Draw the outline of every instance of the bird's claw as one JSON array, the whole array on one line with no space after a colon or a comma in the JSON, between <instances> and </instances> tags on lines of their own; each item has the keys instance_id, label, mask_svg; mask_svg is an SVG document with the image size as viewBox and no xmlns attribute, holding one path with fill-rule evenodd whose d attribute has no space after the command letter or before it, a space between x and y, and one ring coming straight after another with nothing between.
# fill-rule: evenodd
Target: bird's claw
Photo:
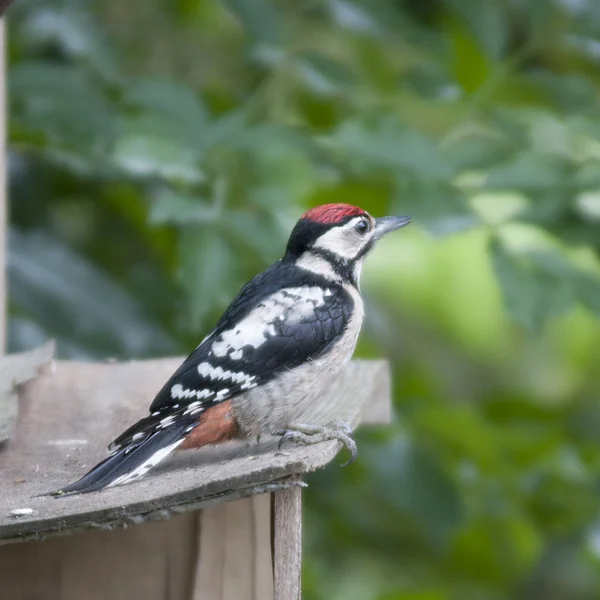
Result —
<instances>
[{"instance_id":1,"label":"bird's claw","mask_svg":"<svg viewBox=\"0 0 600 600\"><path fill-rule=\"evenodd\" d=\"M279 433L281 436L279 440L278 447L278 451L281 452L282 445L288 440L292 441L296 441L294 439L295 430L288 429L280 432Z\"/></svg>"},{"instance_id":2,"label":"bird's claw","mask_svg":"<svg viewBox=\"0 0 600 600\"><path fill-rule=\"evenodd\" d=\"M350 425L343 421L333 421L325 426L318 426L303 424L292 424L286 429L279 432L280 438L278 445L278 451L280 451L283 444L288 441L305 445L309 445L331 440L336 440L342 444L350 453L350 459L341 465L346 466L354 462L357 457L357 446L352 436L352 429Z\"/></svg>"}]
</instances>

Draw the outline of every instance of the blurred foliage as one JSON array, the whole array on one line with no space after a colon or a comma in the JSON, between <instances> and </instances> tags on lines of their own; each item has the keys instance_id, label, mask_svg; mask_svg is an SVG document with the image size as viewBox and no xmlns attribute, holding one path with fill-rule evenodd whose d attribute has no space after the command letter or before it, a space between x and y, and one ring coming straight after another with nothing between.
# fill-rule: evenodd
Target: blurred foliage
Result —
<instances>
[{"instance_id":1,"label":"blurred foliage","mask_svg":"<svg viewBox=\"0 0 600 600\"><path fill-rule=\"evenodd\" d=\"M389 357L395 372L395 423L359 433L360 460L348 469L329 468L309 478L306 521L305 598L335 600L492 600L508 598L587 599L600 598L600 406L598 397L600 345L600 4L594 0L340 0L313 1L223 0L131 1L19 0L9 10L10 158L10 348L18 351L53 336L63 357L139 357L189 351L244 282L280 255L292 223L307 206L332 201L358 203L377 215L407 213L415 217L411 229L385 241L370 259L363 277L368 316L359 354Z\"/></svg>"}]
</instances>

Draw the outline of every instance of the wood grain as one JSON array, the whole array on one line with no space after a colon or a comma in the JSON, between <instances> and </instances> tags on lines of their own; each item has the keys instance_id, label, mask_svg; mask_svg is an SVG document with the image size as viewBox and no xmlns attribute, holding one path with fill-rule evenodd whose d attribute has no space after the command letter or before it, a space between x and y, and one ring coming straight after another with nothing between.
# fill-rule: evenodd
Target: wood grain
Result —
<instances>
[{"instance_id":1,"label":"wood grain","mask_svg":"<svg viewBox=\"0 0 600 600\"><path fill-rule=\"evenodd\" d=\"M301 488L279 490L299 474L327 465L338 452L338 442L328 442L311 447L287 446L283 454L275 452L277 439L249 447L237 442L180 454L137 483L86 495L56 499L36 496L76 478L105 455L104 445L147 410L148 400L180 362L179 358L123 364L58 363L53 373L47 373L21 388L16 434L0 453L0 543L39 539L30 543L0 547L0 578L3 595L14 600L122 600L140 597L151 600L298 600L300 596L301 536ZM380 361L355 361L305 418L316 423L342 417L355 425L362 419L374 423L389 416L390 384L387 365ZM33 508L33 515L16 519L9 514L12 508ZM11 361L0 358L0 368Z\"/></svg>"},{"instance_id":2,"label":"wood grain","mask_svg":"<svg viewBox=\"0 0 600 600\"><path fill-rule=\"evenodd\" d=\"M229 443L218 447L183 452L162 464L147 477L131 485L107 489L96 493L57 499L37 496L74 480L106 455L105 445L132 422L147 412L147 406L154 393L179 364L181 359L163 359L130 363L100 364L57 362L55 371L23 386L19 400L20 410L15 435L0 453L0 543L44 537L92 528L126 526L151 520L166 519L184 511L207 507L224 501L256 494L292 475L310 471L325 465L337 454L338 442L328 442L310 447L288 446L283 454L276 453L276 439L249 446L239 443ZM307 419L324 422L338 416L357 423L365 403L390 403L388 367L383 361L353 361L346 371L321 399ZM35 513L17 520L9 514L15 508L31 508Z\"/></svg>"},{"instance_id":3,"label":"wood grain","mask_svg":"<svg viewBox=\"0 0 600 600\"><path fill-rule=\"evenodd\" d=\"M271 561L270 518L271 503L269 494L263 494L248 499L216 506L200 512L200 524L198 532L198 551L194 585L191 600L256 600L271 599L273 595L273 574Z\"/></svg>"},{"instance_id":4,"label":"wood grain","mask_svg":"<svg viewBox=\"0 0 600 600\"><path fill-rule=\"evenodd\" d=\"M129 600L136 598L147 600L191 600L191 587L196 558L194 536L189 534L197 528L198 513L187 513L168 522L152 523L126 530L89 532L85 535L59 538L1 548L0 579L2 583L2 597L17 600Z\"/></svg>"},{"instance_id":5,"label":"wood grain","mask_svg":"<svg viewBox=\"0 0 600 600\"><path fill-rule=\"evenodd\" d=\"M0 361L0 442L10 439L16 425L18 410L18 386L38 377L43 370L50 367L54 353L54 342L49 342L42 346L27 352L5 356Z\"/></svg>"},{"instance_id":6,"label":"wood grain","mask_svg":"<svg viewBox=\"0 0 600 600\"><path fill-rule=\"evenodd\" d=\"M84 535L64 537L0 548L0 580L3 584L1 597L13 600L130 600L138 597L147 600L273 600L273 574L271 546L271 498L268 493L220 505L202 511L185 513L167 522L149 523L130 529L88 532Z\"/></svg>"},{"instance_id":7,"label":"wood grain","mask_svg":"<svg viewBox=\"0 0 600 600\"><path fill-rule=\"evenodd\" d=\"M301 594L301 570L302 516L301 487L295 487L274 494L273 518L274 542L274 600L300 600Z\"/></svg>"}]
</instances>

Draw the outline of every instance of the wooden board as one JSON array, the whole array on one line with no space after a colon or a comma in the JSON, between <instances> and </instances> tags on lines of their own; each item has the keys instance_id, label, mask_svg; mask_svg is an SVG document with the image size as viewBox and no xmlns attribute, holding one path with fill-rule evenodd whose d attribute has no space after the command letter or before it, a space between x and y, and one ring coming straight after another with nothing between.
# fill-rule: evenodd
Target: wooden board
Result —
<instances>
[{"instance_id":1,"label":"wooden board","mask_svg":"<svg viewBox=\"0 0 600 600\"><path fill-rule=\"evenodd\" d=\"M56 499L36 496L57 488L77 478L106 455L105 445L127 426L147 412L147 407L155 392L180 363L180 358L126 363L102 364L59 362L53 372L25 385L20 393L20 409L15 436L0 453L0 544L90 529L122 527L137 523L165 519L183 512L286 487L287 478L327 465L338 451L338 442L329 442L310 447L286 446L284 455L275 452L276 441L267 441L257 446L237 443L178 454L139 482L90 494ZM312 422L326 422L334 418L344 418L357 425L363 412L379 419L389 413L390 385L387 364L381 361L354 361L313 410ZM13 509L32 508L33 514L18 519L10 514Z\"/></svg>"},{"instance_id":2,"label":"wooden board","mask_svg":"<svg viewBox=\"0 0 600 600\"><path fill-rule=\"evenodd\" d=\"M274 600L301 600L302 517L301 488L291 488L274 495L273 509L274 565Z\"/></svg>"},{"instance_id":3,"label":"wooden board","mask_svg":"<svg viewBox=\"0 0 600 600\"><path fill-rule=\"evenodd\" d=\"M270 547L270 495L261 495L195 512L188 512L167 522L147 523L133 529L110 531L92 531L83 535L55 538L39 543L21 544L0 548L0 581L2 585L1 597L13 600L129 600L140 597L144 600L270 600L273 596L273 576Z\"/></svg>"},{"instance_id":4,"label":"wooden board","mask_svg":"<svg viewBox=\"0 0 600 600\"><path fill-rule=\"evenodd\" d=\"M54 353L54 343L50 342L29 352L7 356L0 360L0 443L11 438L15 427L18 413L18 390L19 386L37 377L46 369L50 367Z\"/></svg>"}]
</instances>

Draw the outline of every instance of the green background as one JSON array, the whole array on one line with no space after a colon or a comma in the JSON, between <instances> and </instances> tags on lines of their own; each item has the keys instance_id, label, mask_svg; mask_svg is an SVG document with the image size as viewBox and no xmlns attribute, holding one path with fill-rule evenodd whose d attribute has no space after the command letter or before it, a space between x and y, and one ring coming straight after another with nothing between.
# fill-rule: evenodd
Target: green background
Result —
<instances>
[{"instance_id":1,"label":"green background","mask_svg":"<svg viewBox=\"0 0 600 600\"><path fill-rule=\"evenodd\" d=\"M344 470L334 465L310 477L306 493L304 587L306 600L399 600L594 599L600 597L600 263L600 3L593 0L337 0L322 1L210 0L17 0L8 11L10 231L9 286L9 346L15 352L55 337L61 357L81 359L148 357L189 352L206 333L242 283L280 256L292 224L306 208L325 201L357 203L375 215L411 214L414 224L380 243L362 271L368 315L357 355L388 358L393 365L395 417L392 424L358 433L360 460Z\"/></svg>"}]
</instances>

